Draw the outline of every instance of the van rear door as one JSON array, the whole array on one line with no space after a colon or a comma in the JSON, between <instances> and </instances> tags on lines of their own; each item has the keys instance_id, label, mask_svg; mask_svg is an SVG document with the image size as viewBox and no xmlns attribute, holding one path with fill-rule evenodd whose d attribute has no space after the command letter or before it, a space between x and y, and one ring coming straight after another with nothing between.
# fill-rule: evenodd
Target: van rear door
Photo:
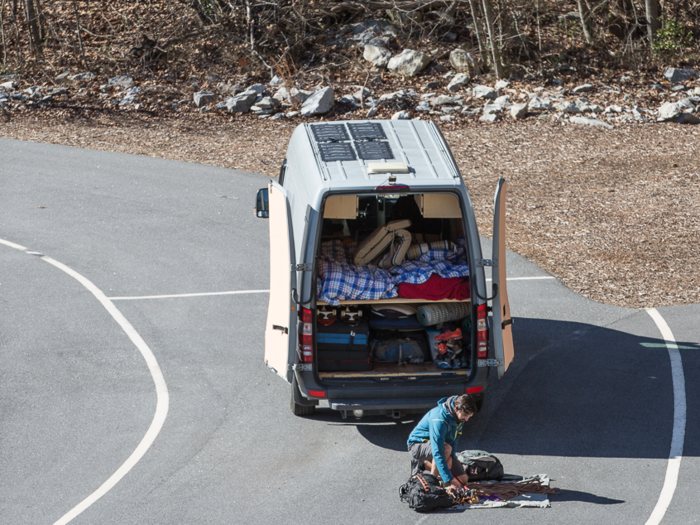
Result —
<instances>
[{"instance_id":1,"label":"van rear door","mask_svg":"<svg viewBox=\"0 0 700 525\"><path fill-rule=\"evenodd\" d=\"M502 377L514 357L514 350L512 334L512 321L507 293L506 272L506 250L505 246L506 210L505 204L506 200L507 186L505 179L500 179L495 193L494 204L493 234L492 249L493 268L492 281L497 287L497 292L492 304L493 314L493 327L495 356L498 362L498 377Z\"/></svg>"},{"instance_id":2,"label":"van rear door","mask_svg":"<svg viewBox=\"0 0 700 525\"><path fill-rule=\"evenodd\" d=\"M283 187L272 181L268 184L270 241L270 288L268 314L265 332L265 364L288 382L291 382L291 371L289 365L294 359L293 352L290 348L290 335L297 332L292 329L296 321L297 313L292 302L291 289L295 287L296 273L292 271L292 266L295 262L292 227L289 217L287 194Z\"/></svg>"}]
</instances>

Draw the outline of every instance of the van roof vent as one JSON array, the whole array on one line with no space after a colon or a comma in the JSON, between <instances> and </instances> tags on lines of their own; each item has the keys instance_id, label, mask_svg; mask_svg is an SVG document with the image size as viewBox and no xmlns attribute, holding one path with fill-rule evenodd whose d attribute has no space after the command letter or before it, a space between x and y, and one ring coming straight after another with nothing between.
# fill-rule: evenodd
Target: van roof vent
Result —
<instances>
[{"instance_id":1,"label":"van roof vent","mask_svg":"<svg viewBox=\"0 0 700 525\"><path fill-rule=\"evenodd\" d=\"M393 159L395 158L387 141L372 141L370 142L355 142L354 144L360 159L365 160L378 160Z\"/></svg>"},{"instance_id":2,"label":"van roof vent","mask_svg":"<svg viewBox=\"0 0 700 525\"><path fill-rule=\"evenodd\" d=\"M313 124L311 128L315 138L318 143L344 141L350 140L346 129L343 124Z\"/></svg>"},{"instance_id":3,"label":"van roof vent","mask_svg":"<svg viewBox=\"0 0 700 525\"><path fill-rule=\"evenodd\" d=\"M369 140L375 140L382 139L386 140L386 135L380 123L374 122L366 122L362 123L349 123L347 125L354 140L358 141Z\"/></svg>"},{"instance_id":4,"label":"van roof vent","mask_svg":"<svg viewBox=\"0 0 700 525\"><path fill-rule=\"evenodd\" d=\"M357 159L350 143L348 142L328 142L326 143L319 143L318 146L320 152L321 158L324 162L345 161L353 161Z\"/></svg>"}]
</instances>

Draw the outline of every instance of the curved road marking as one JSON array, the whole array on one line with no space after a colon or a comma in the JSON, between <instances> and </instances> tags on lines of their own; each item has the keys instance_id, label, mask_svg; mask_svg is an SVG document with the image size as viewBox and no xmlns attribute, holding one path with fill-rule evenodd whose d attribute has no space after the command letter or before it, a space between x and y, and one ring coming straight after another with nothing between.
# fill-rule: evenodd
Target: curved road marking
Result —
<instances>
[{"instance_id":1,"label":"curved road marking","mask_svg":"<svg viewBox=\"0 0 700 525\"><path fill-rule=\"evenodd\" d=\"M686 422L686 399L684 375L681 356L674 337L666 322L656 309L646 309L647 312L655 322L665 341L671 364L674 399L674 420L671 445L667 469L664 483L659 498L651 515L645 525L658 525L662 520L672 500L677 484L681 461L683 452Z\"/></svg>"},{"instance_id":2,"label":"curved road marking","mask_svg":"<svg viewBox=\"0 0 700 525\"><path fill-rule=\"evenodd\" d=\"M41 257L41 259L59 269L75 279L91 292L119 325L141 353L149 369L155 385L157 399L154 417L146 433L136 448L123 464L96 490L53 524L64 525L68 523L108 492L112 488L132 469L148 450L161 430L167 415L169 406L169 393L161 370L154 355L148 346L138 333L123 315L105 295L102 291L86 278L63 264L51 258L35 252L28 252L25 247L0 239L1 244Z\"/></svg>"}]
</instances>

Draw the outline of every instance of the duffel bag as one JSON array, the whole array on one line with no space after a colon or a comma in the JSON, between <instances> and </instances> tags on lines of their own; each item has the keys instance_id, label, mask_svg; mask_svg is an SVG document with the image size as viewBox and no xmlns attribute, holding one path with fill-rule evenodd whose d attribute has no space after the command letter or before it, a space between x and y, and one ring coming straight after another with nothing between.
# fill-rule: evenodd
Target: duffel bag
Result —
<instances>
[{"instance_id":1,"label":"duffel bag","mask_svg":"<svg viewBox=\"0 0 700 525\"><path fill-rule=\"evenodd\" d=\"M405 484L400 487L399 492L401 500L409 504L410 508L418 512L429 512L438 509L451 507L454 502L445 489L441 487L436 477L428 473L413 475Z\"/></svg>"},{"instance_id":2,"label":"duffel bag","mask_svg":"<svg viewBox=\"0 0 700 525\"><path fill-rule=\"evenodd\" d=\"M391 339L381 340L373 340L372 345L372 354L378 362L391 362L400 364L407 363L424 363L429 351L424 334L422 340L414 338Z\"/></svg>"},{"instance_id":3,"label":"duffel bag","mask_svg":"<svg viewBox=\"0 0 700 525\"><path fill-rule=\"evenodd\" d=\"M484 451L478 450L468 450L457 453L457 458L463 465L468 477L469 481L496 480L501 480L504 475L504 469L499 459L494 455Z\"/></svg>"}]
</instances>

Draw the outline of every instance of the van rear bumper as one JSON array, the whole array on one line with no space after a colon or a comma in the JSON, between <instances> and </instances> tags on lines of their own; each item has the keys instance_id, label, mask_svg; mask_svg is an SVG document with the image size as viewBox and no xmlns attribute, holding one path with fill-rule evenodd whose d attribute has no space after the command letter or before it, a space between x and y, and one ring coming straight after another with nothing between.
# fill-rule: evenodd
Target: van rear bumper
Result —
<instances>
[{"instance_id":1,"label":"van rear bumper","mask_svg":"<svg viewBox=\"0 0 700 525\"><path fill-rule=\"evenodd\" d=\"M315 401L326 400L332 410L347 411L355 410L376 411L399 410L420 410L434 407L437 401L442 398L466 393L468 388L482 387L481 394L485 391L488 380L488 368L482 367L477 370L476 376L467 382L453 382L438 384L399 384L395 383L351 385L349 381L344 384L327 382L318 383L313 372L296 372L299 389L303 397ZM310 395L309 390L314 391L315 395Z\"/></svg>"}]
</instances>

